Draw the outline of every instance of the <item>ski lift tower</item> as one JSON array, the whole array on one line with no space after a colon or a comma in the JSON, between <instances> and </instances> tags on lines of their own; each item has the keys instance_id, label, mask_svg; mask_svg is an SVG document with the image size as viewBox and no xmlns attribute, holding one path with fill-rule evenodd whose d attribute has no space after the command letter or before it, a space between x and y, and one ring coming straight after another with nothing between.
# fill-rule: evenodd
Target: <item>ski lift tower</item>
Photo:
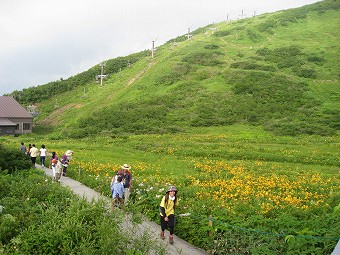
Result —
<instances>
[{"instance_id":1,"label":"ski lift tower","mask_svg":"<svg viewBox=\"0 0 340 255\"><path fill-rule=\"evenodd\" d=\"M107 75L104 75L104 67L105 67L107 62L105 61L104 61L100 63L101 68L100 81L100 86L102 86L103 80L103 78Z\"/></svg>"},{"instance_id":2,"label":"ski lift tower","mask_svg":"<svg viewBox=\"0 0 340 255\"><path fill-rule=\"evenodd\" d=\"M192 34L191 33L190 28L188 28L187 36L187 40L190 40L192 38Z\"/></svg>"},{"instance_id":3,"label":"ski lift tower","mask_svg":"<svg viewBox=\"0 0 340 255\"><path fill-rule=\"evenodd\" d=\"M243 9L242 10L240 17L241 15L241 19L244 19L246 15Z\"/></svg>"},{"instance_id":4,"label":"ski lift tower","mask_svg":"<svg viewBox=\"0 0 340 255\"><path fill-rule=\"evenodd\" d=\"M154 46L155 41L152 41L152 50L151 48L152 60L154 58L155 52L155 44Z\"/></svg>"},{"instance_id":5,"label":"ski lift tower","mask_svg":"<svg viewBox=\"0 0 340 255\"><path fill-rule=\"evenodd\" d=\"M229 13L227 13L227 17L226 22L229 23L230 23L229 20Z\"/></svg>"}]
</instances>

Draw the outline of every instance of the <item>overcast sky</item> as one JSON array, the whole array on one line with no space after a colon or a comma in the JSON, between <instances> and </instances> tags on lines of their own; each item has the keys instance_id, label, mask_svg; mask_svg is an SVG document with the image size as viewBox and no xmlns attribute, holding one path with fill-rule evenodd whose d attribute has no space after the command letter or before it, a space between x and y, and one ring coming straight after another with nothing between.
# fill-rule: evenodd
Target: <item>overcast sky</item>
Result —
<instances>
[{"instance_id":1,"label":"overcast sky","mask_svg":"<svg viewBox=\"0 0 340 255\"><path fill-rule=\"evenodd\" d=\"M154 40L156 47L175 37L185 34L189 28L193 30L206 25L223 21L228 17L233 20L240 19L242 12L249 16L280 10L298 7L308 4L319 2L314 0L0 0L0 95L33 86L41 85L61 78L65 79L86 70L102 61L151 48Z\"/></svg>"}]
</instances>

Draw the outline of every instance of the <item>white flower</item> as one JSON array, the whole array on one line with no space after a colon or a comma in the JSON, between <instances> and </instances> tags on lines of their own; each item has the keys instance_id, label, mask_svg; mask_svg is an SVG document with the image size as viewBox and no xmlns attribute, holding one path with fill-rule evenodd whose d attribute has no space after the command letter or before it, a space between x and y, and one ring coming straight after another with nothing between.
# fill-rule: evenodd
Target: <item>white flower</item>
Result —
<instances>
[{"instance_id":1,"label":"white flower","mask_svg":"<svg viewBox=\"0 0 340 255\"><path fill-rule=\"evenodd\" d=\"M185 214L180 214L177 216L184 217L192 215L189 213L183 213Z\"/></svg>"}]
</instances>

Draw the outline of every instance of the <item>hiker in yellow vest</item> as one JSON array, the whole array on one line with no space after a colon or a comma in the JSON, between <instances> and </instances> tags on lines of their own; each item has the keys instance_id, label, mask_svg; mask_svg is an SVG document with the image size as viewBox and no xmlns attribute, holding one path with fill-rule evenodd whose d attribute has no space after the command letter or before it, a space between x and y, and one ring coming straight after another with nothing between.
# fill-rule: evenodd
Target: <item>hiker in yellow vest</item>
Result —
<instances>
[{"instance_id":1,"label":"hiker in yellow vest","mask_svg":"<svg viewBox=\"0 0 340 255\"><path fill-rule=\"evenodd\" d=\"M175 186L170 186L166 193L166 194L162 199L160 205L160 213L161 231L160 235L161 239L165 239L165 235L164 232L167 227L169 227L170 236L169 237L169 243L172 244L174 243L174 235L175 215L174 215L176 207L178 203L177 192L177 190Z\"/></svg>"}]
</instances>

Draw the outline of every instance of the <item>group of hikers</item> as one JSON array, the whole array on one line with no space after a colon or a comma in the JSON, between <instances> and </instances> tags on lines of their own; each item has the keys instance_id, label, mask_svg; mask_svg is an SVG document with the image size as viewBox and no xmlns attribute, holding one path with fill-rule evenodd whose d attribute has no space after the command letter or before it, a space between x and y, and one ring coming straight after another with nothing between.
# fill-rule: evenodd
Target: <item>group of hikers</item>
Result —
<instances>
[{"instance_id":1,"label":"group of hikers","mask_svg":"<svg viewBox=\"0 0 340 255\"><path fill-rule=\"evenodd\" d=\"M123 164L125 165L121 166L121 170L117 171L115 176L112 179L110 185L113 200L112 203L112 208L113 210L117 207L121 205L127 205L129 197L131 192L132 184L132 175L130 171L131 167L131 166L127 164ZM123 198L124 195L124 200Z\"/></svg>"},{"instance_id":2,"label":"group of hikers","mask_svg":"<svg viewBox=\"0 0 340 255\"><path fill-rule=\"evenodd\" d=\"M27 157L29 157L32 163L33 167L35 167L35 165L37 162L37 157L40 156L40 163L42 167L44 167L47 154L47 149L46 149L44 144L43 143L39 151L38 147L37 149L35 144L29 144L28 147L25 146L23 142L21 142L21 144L20 148L21 152L27 155Z\"/></svg>"},{"instance_id":3,"label":"group of hikers","mask_svg":"<svg viewBox=\"0 0 340 255\"><path fill-rule=\"evenodd\" d=\"M165 231L168 227L170 232L169 239L169 243L172 244L174 243L174 236L175 214L175 210L178 203L177 190L175 186L170 186L162 198L159 209L160 217L161 229L160 238L164 240L165 238ZM128 163L121 166L121 170L117 171L115 175L112 179L110 185L112 196L112 210L114 210L118 207L122 207L123 205L127 205L132 185L132 175L130 171L131 167Z\"/></svg>"},{"instance_id":4,"label":"group of hikers","mask_svg":"<svg viewBox=\"0 0 340 255\"><path fill-rule=\"evenodd\" d=\"M56 181L60 181L60 177L62 176L66 176L68 165L73 155L73 151L69 150L67 150L59 160L58 155L57 157L56 152L52 152L51 155L49 164L46 166L46 160L49 153L45 145L43 144L42 144L40 149L37 148L35 144L29 144L27 148L24 143L25 142L21 142L21 144L20 149L22 153L27 155L30 159L32 163L32 167L36 167L34 166L38 163L37 160L38 156L40 158L39 162L41 166L42 167L48 167L53 170L52 171L52 175L53 177Z\"/></svg>"},{"instance_id":5,"label":"group of hikers","mask_svg":"<svg viewBox=\"0 0 340 255\"><path fill-rule=\"evenodd\" d=\"M122 207L127 206L132 186L132 181L131 166L128 164L122 164L121 169L116 172L111 181L110 185L112 197L112 210L114 210L118 207ZM165 238L165 231L168 227L170 232L169 239L169 243L173 245L174 241L175 210L178 204L177 191L176 186L170 186L162 198L159 209L161 228L160 238L164 240ZM54 151L53 153L52 151L48 168L52 169L52 175L55 181L60 181L60 176L66 176L68 164L72 158L74 152L68 149L61 158L60 160ZM23 142L21 142L20 150L30 158L34 168L35 166L38 155L40 158L40 163L42 167L45 167L45 163L48 152L44 144L42 144L40 150L36 148L35 144L29 144L27 149Z\"/></svg>"}]
</instances>

